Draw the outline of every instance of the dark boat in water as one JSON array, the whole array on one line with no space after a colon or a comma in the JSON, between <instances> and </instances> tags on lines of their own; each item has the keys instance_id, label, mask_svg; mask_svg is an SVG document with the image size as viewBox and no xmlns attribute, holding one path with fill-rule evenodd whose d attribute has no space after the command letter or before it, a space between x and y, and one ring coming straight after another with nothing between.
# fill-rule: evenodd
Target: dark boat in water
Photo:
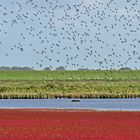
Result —
<instances>
[{"instance_id":1,"label":"dark boat in water","mask_svg":"<svg viewBox=\"0 0 140 140\"><path fill-rule=\"evenodd\" d=\"M72 102L80 102L80 100L73 99Z\"/></svg>"}]
</instances>

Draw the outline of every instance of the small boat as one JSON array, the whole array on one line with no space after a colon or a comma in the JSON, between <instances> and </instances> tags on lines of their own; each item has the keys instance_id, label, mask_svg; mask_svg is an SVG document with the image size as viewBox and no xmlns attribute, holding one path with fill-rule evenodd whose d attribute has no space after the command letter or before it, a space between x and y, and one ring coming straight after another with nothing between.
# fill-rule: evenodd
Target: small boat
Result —
<instances>
[{"instance_id":1,"label":"small boat","mask_svg":"<svg viewBox=\"0 0 140 140\"><path fill-rule=\"evenodd\" d=\"M81 101L77 99L73 99L72 102L79 102Z\"/></svg>"}]
</instances>

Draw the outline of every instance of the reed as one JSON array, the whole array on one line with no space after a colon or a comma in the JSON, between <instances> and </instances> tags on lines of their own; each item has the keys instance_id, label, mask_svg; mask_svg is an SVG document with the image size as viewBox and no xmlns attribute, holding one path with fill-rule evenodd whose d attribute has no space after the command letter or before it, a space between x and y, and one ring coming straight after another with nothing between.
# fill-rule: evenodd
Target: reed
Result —
<instances>
[{"instance_id":1,"label":"reed","mask_svg":"<svg viewBox=\"0 0 140 140\"><path fill-rule=\"evenodd\" d=\"M43 98L41 99L56 98L104 98L139 98L140 96L140 82L138 81L59 81L33 80L15 80L17 81L10 80L6 81L2 80L0 82L0 99L38 99Z\"/></svg>"}]
</instances>

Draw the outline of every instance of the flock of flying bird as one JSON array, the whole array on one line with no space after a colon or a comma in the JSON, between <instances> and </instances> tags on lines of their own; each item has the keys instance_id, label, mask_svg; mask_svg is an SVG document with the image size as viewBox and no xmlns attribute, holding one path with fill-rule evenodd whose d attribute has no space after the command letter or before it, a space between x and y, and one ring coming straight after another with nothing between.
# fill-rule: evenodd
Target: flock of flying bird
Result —
<instances>
[{"instance_id":1,"label":"flock of flying bird","mask_svg":"<svg viewBox=\"0 0 140 140\"><path fill-rule=\"evenodd\" d=\"M92 68L96 67L100 69L111 69L125 67L133 65L135 70L140 68L140 11L139 9L140 5L140 1L136 0L120 0L124 4L119 4L119 0L93 0L87 1L83 0L78 0L74 3L67 0L63 4L61 0L44 0L40 1L40 3L35 0L28 0L24 1L14 0L12 3L12 0L6 8L5 4L0 4L0 13L1 17L0 26L0 49L5 46L5 42L11 37L11 41L6 49L7 53L3 54L8 57L13 52L20 52L25 53L30 50L34 57L38 57L38 61L34 62L39 68L50 67L52 70L55 65L62 65L67 68L83 68L88 67ZM10 6L15 8L9 8Z\"/></svg>"}]
</instances>

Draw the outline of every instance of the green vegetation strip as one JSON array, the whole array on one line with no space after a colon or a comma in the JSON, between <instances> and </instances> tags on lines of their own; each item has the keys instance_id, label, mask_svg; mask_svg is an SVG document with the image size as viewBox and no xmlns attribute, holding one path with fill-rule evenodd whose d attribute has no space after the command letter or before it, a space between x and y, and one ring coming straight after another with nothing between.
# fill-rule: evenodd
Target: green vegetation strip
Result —
<instances>
[{"instance_id":1,"label":"green vegetation strip","mask_svg":"<svg viewBox=\"0 0 140 140\"><path fill-rule=\"evenodd\" d=\"M21 98L26 99L51 98L135 98L140 97L140 71L1 71L0 74L0 99L17 99Z\"/></svg>"},{"instance_id":2,"label":"green vegetation strip","mask_svg":"<svg viewBox=\"0 0 140 140\"><path fill-rule=\"evenodd\" d=\"M67 81L51 81L53 82L45 81L0 81L0 98L27 98L76 98L131 98L140 97L140 85L139 81L120 82L116 82L110 81L109 82L103 81L79 81L75 82Z\"/></svg>"},{"instance_id":3,"label":"green vegetation strip","mask_svg":"<svg viewBox=\"0 0 140 140\"><path fill-rule=\"evenodd\" d=\"M94 70L78 70L76 71L0 71L0 80L43 80L52 81L56 80L75 81L92 80L113 81L117 81L134 80L139 80L140 82L140 70L120 70L116 71L116 70L108 71Z\"/></svg>"}]
</instances>

